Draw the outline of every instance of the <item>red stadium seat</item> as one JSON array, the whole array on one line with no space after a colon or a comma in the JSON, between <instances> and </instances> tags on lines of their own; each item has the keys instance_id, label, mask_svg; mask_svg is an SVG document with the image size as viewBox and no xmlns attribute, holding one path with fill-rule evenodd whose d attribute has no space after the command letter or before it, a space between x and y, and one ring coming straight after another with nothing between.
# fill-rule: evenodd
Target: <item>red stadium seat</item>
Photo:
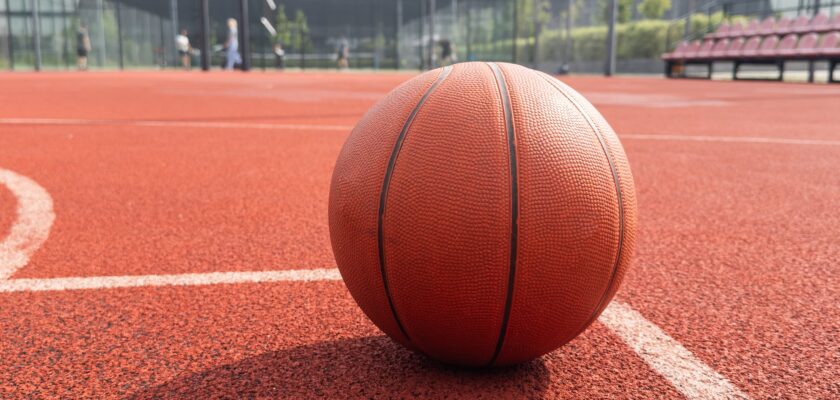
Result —
<instances>
[{"instance_id":1,"label":"red stadium seat","mask_svg":"<svg viewBox=\"0 0 840 400\"><path fill-rule=\"evenodd\" d=\"M778 35L785 34L790 32L790 28L792 21L786 17L780 17L777 21L775 25L773 33Z\"/></svg>"},{"instance_id":2,"label":"red stadium seat","mask_svg":"<svg viewBox=\"0 0 840 400\"><path fill-rule=\"evenodd\" d=\"M708 39L715 38L720 38L724 37L728 34L729 26L726 22L720 24L715 32L709 33L704 36L704 38Z\"/></svg>"},{"instance_id":3,"label":"red stadium seat","mask_svg":"<svg viewBox=\"0 0 840 400\"><path fill-rule=\"evenodd\" d=\"M738 23L737 23L730 26L727 37L732 38L744 36L744 26Z\"/></svg>"},{"instance_id":4,"label":"red stadium seat","mask_svg":"<svg viewBox=\"0 0 840 400\"><path fill-rule=\"evenodd\" d=\"M836 13L838 14L835 14L831 21L831 29L834 30L840 30L840 12Z\"/></svg>"},{"instance_id":5,"label":"red stadium seat","mask_svg":"<svg viewBox=\"0 0 840 400\"><path fill-rule=\"evenodd\" d=\"M723 55L723 57L730 59L738 57L740 53L742 48L745 44L744 38L738 38L733 40L732 40L729 46Z\"/></svg>"},{"instance_id":6,"label":"red stadium seat","mask_svg":"<svg viewBox=\"0 0 840 400\"><path fill-rule=\"evenodd\" d=\"M770 35L774 33L775 25L776 27L776 22L775 18L771 16L764 19L760 24L756 33L756 34L761 35Z\"/></svg>"},{"instance_id":7,"label":"red stadium seat","mask_svg":"<svg viewBox=\"0 0 840 400\"><path fill-rule=\"evenodd\" d=\"M825 14L818 14L811 19L810 28L810 32L824 32L829 31L831 27L829 19Z\"/></svg>"},{"instance_id":8,"label":"red stadium seat","mask_svg":"<svg viewBox=\"0 0 840 400\"><path fill-rule=\"evenodd\" d=\"M681 41L674 50L673 52L663 54L661 59L668 60L679 59L685 51L689 46L689 43L686 41Z\"/></svg>"},{"instance_id":9,"label":"red stadium seat","mask_svg":"<svg viewBox=\"0 0 840 400\"><path fill-rule=\"evenodd\" d=\"M703 42L701 46L695 53L691 54L686 54L686 59L704 59L710 57L713 48L715 44L715 41L711 39L708 39Z\"/></svg>"},{"instance_id":10,"label":"red stadium seat","mask_svg":"<svg viewBox=\"0 0 840 400\"><path fill-rule=\"evenodd\" d=\"M836 32L831 32L824 35L823 36L818 46L818 51L819 55L823 56L834 57L840 57L840 32L834 31Z\"/></svg>"},{"instance_id":11,"label":"red stadium seat","mask_svg":"<svg viewBox=\"0 0 840 400\"><path fill-rule=\"evenodd\" d=\"M797 33L801 33L806 32L810 30L810 19L807 15L803 15L796 18L793 22L790 27L790 32Z\"/></svg>"},{"instance_id":12,"label":"red stadium seat","mask_svg":"<svg viewBox=\"0 0 840 400\"><path fill-rule=\"evenodd\" d=\"M774 56L789 56L794 54L797 45L798 39L798 35L792 33L784 36L775 49Z\"/></svg>"},{"instance_id":13,"label":"red stadium seat","mask_svg":"<svg viewBox=\"0 0 840 400\"><path fill-rule=\"evenodd\" d=\"M750 20L746 27L743 31L742 35L745 36L753 36L757 34L759 30L761 23L758 19L752 19L754 20Z\"/></svg>"},{"instance_id":14,"label":"red stadium seat","mask_svg":"<svg viewBox=\"0 0 840 400\"><path fill-rule=\"evenodd\" d=\"M682 60L683 59L688 58L692 55L696 54L699 50L701 46L701 42L699 40L695 40L690 43L685 49L681 55Z\"/></svg>"},{"instance_id":15,"label":"red stadium seat","mask_svg":"<svg viewBox=\"0 0 840 400\"><path fill-rule=\"evenodd\" d=\"M794 49L789 53L799 57L809 57L817 54L817 47L819 39L819 34L812 32L801 37L795 49ZM786 52L785 55L790 54Z\"/></svg>"},{"instance_id":16,"label":"red stadium seat","mask_svg":"<svg viewBox=\"0 0 840 400\"><path fill-rule=\"evenodd\" d=\"M730 39L722 39L717 41L714 46L710 54L712 58L721 58L725 56L728 49L730 45Z\"/></svg>"},{"instance_id":17,"label":"red stadium seat","mask_svg":"<svg viewBox=\"0 0 840 400\"><path fill-rule=\"evenodd\" d=\"M761 45L758 50L757 55L760 57L770 57L775 55L775 50L779 42L778 36L768 36L762 41Z\"/></svg>"},{"instance_id":18,"label":"red stadium seat","mask_svg":"<svg viewBox=\"0 0 840 400\"><path fill-rule=\"evenodd\" d=\"M762 41L762 38L759 36L754 36L749 38L741 48L739 54L735 57L740 58L752 58L758 56L758 51Z\"/></svg>"}]
</instances>

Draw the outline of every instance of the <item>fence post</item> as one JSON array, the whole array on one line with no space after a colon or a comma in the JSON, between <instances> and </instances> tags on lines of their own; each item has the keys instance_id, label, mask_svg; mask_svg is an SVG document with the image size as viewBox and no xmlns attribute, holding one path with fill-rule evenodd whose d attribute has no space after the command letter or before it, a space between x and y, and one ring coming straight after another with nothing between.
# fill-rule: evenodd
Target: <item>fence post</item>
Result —
<instances>
[{"instance_id":1,"label":"fence post","mask_svg":"<svg viewBox=\"0 0 840 400\"><path fill-rule=\"evenodd\" d=\"M209 38L210 32L209 7L209 0L201 0L201 36L200 45L202 70L207 72L210 68L210 42Z\"/></svg>"},{"instance_id":2,"label":"fence post","mask_svg":"<svg viewBox=\"0 0 840 400\"><path fill-rule=\"evenodd\" d=\"M6 0L5 4L6 4L5 10L8 35L9 40L9 44L8 53L10 62L9 67L10 70L14 70L14 38L12 28L11 11L10 4L10 0Z\"/></svg>"},{"instance_id":3,"label":"fence post","mask_svg":"<svg viewBox=\"0 0 840 400\"><path fill-rule=\"evenodd\" d=\"M403 19L403 5L402 0L397 0L396 7L396 47L395 45L396 64L395 69L401 69L401 45L402 41Z\"/></svg>"},{"instance_id":4,"label":"fence post","mask_svg":"<svg viewBox=\"0 0 840 400\"><path fill-rule=\"evenodd\" d=\"M117 25L118 43L119 62L119 66L120 70L124 69L124 56L122 34L121 3L122 2L118 1L116 3L116 15L117 19L116 21Z\"/></svg>"},{"instance_id":5,"label":"fence post","mask_svg":"<svg viewBox=\"0 0 840 400\"><path fill-rule=\"evenodd\" d=\"M430 36L429 41L429 59L428 63L429 69L433 69L435 66L435 42L434 38L435 32L435 11L436 7L435 0L429 0L429 32Z\"/></svg>"},{"instance_id":6,"label":"fence post","mask_svg":"<svg viewBox=\"0 0 840 400\"><path fill-rule=\"evenodd\" d=\"M178 7L178 0L170 0L170 17L172 26L171 37L168 39L174 41L180 32L179 26ZM179 56L177 46L173 46L173 53L169 54L173 57L174 63L172 64L177 66L179 63Z\"/></svg>"},{"instance_id":7,"label":"fence post","mask_svg":"<svg viewBox=\"0 0 840 400\"><path fill-rule=\"evenodd\" d=\"M240 0L240 18L242 22L240 30L241 40L240 52L241 52L242 63L241 67L242 71L249 71L251 66L250 53L251 55L250 46L250 22L248 4L248 0Z\"/></svg>"},{"instance_id":8,"label":"fence post","mask_svg":"<svg viewBox=\"0 0 840 400\"><path fill-rule=\"evenodd\" d=\"M615 29L617 14L617 0L609 0L608 11L608 31L606 47L607 51L604 76L611 76L615 74L616 62L616 53L615 49L616 39L616 34Z\"/></svg>"},{"instance_id":9,"label":"fence post","mask_svg":"<svg viewBox=\"0 0 840 400\"><path fill-rule=\"evenodd\" d=\"M36 71L40 71L42 66L41 41L40 17L39 4L39 0L32 0L32 13L34 29L34 39L35 63L34 67Z\"/></svg>"}]
</instances>

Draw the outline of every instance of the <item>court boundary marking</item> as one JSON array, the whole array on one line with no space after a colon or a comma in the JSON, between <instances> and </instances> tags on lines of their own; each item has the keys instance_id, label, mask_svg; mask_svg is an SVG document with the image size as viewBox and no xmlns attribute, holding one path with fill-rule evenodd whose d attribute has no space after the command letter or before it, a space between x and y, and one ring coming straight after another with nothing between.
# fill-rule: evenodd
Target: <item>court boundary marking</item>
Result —
<instances>
[{"instance_id":1,"label":"court boundary marking","mask_svg":"<svg viewBox=\"0 0 840 400\"><path fill-rule=\"evenodd\" d=\"M207 285L282 282L304 282L341 281L341 276L337 268L276 270L266 271L241 271L151 275L78 277L11 279L13 274L29 262L29 257L34 254L47 238L55 217L52 200L47 191L31 179L0 167L0 183L7 187L15 197L17 218L10 227L9 234L0 244L0 294L100 289L195 286ZM724 377L698 359L687 349L627 304L614 300L606 308L598 320L618 337L644 362L656 373L666 380L688 399L747 399L746 395Z\"/></svg>"},{"instance_id":2,"label":"court boundary marking","mask_svg":"<svg viewBox=\"0 0 840 400\"><path fill-rule=\"evenodd\" d=\"M294 124L262 122L234 122L212 121L126 120L54 118L0 118L0 125L41 126L50 126L59 125L70 126L74 125L83 126L120 126L143 127L172 127L226 129L282 130L305 131L329 131L350 132L354 126L340 125ZM661 134L625 133L617 135L622 140L672 141L695 142L743 143L764 144L799 145L828 146L840 146L840 140L818 139L804 139L777 137L742 136L722 135L683 135Z\"/></svg>"}]
</instances>

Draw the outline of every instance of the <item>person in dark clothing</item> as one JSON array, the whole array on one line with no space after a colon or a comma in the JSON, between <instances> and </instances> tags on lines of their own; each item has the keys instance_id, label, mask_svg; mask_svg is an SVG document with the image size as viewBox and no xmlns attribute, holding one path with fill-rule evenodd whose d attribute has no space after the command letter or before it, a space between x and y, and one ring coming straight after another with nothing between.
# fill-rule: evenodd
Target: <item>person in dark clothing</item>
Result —
<instances>
[{"instance_id":1,"label":"person in dark clothing","mask_svg":"<svg viewBox=\"0 0 840 400\"><path fill-rule=\"evenodd\" d=\"M446 39L440 40L441 52L441 66L446 66L451 64L457 61L455 55L453 46L450 40Z\"/></svg>"},{"instance_id":2,"label":"person in dark clothing","mask_svg":"<svg viewBox=\"0 0 840 400\"><path fill-rule=\"evenodd\" d=\"M91 44L86 24L82 23L78 27L76 34L77 65L78 69L82 71L87 70L88 66L88 56L91 49Z\"/></svg>"}]
</instances>

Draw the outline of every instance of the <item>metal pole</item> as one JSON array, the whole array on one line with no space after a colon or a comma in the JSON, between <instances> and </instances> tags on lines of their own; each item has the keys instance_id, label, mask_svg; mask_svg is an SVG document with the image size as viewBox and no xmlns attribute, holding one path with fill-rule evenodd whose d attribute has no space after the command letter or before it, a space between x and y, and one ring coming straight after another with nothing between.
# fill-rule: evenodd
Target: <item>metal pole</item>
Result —
<instances>
[{"instance_id":1,"label":"metal pole","mask_svg":"<svg viewBox=\"0 0 840 400\"><path fill-rule=\"evenodd\" d=\"M540 30L539 15L539 11L541 0L533 0L533 22L534 38L533 43L532 60L533 68L537 70L538 60L539 36Z\"/></svg>"},{"instance_id":2,"label":"metal pole","mask_svg":"<svg viewBox=\"0 0 840 400\"><path fill-rule=\"evenodd\" d=\"M63 44L62 53L62 57L65 67L65 69L69 69L69 65L68 56L69 58L68 41L67 36L69 31L67 25L68 21L68 17L66 7L66 1L62 1L62 19L61 17L62 22L63 34L62 33Z\"/></svg>"},{"instance_id":3,"label":"metal pole","mask_svg":"<svg viewBox=\"0 0 840 400\"><path fill-rule=\"evenodd\" d=\"M175 40L180 31L179 27L178 8L178 0L170 0L170 15L172 27L171 38L170 36L169 40ZM179 65L179 56L178 51L176 46L172 46L173 52L171 55L175 61L174 60L173 65Z\"/></svg>"},{"instance_id":4,"label":"metal pole","mask_svg":"<svg viewBox=\"0 0 840 400\"><path fill-rule=\"evenodd\" d=\"M610 0L608 7L608 31L606 47L607 52L605 66L605 76L611 76L615 74L616 62L615 46L616 40L616 36L615 27L617 15L617 0Z\"/></svg>"},{"instance_id":5,"label":"metal pole","mask_svg":"<svg viewBox=\"0 0 840 400\"><path fill-rule=\"evenodd\" d=\"M571 35L573 18L572 20L572 0L567 0L566 19L566 24L565 28L566 32L566 36L564 45L564 49L563 60L565 64L569 64L573 48L572 47L573 44Z\"/></svg>"},{"instance_id":6,"label":"metal pole","mask_svg":"<svg viewBox=\"0 0 840 400\"><path fill-rule=\"evenodd\" d=\"M104 8L104 4L103 0L97 0L97 9L99 25L99 50L97 53L97 58L100 67L104 67L106 59L106 45L104 24L103 20Z\"/></svg>"},{"instance_id":7,"label":"metal pole","mask_svg":"<svg viewBox=\"0 0 840 400\"><path fill-rule=\"evenodd\" d=\"M402 0L397 0L396 7L396 38L397 36L396 45L396 68L397 70L401 69L401 45L402 41L403 19L403 5Z\"/></svg>"},{"instance_id":8,"label":"metal pole","mask_svg":"<svg viewBox=\"0 0 840 400\"><path fill-rule=\"evenodd\" d=\"M472 38L472 15L473 13L470 7L470 3L466 3L466 60L469 61L472 59L472 50L471 46Z\"/></svg>"},{"instance_id":9,"label":"metal pole","mask_svg":"<svg viewBox=\"0 0 840 400\"><path fill-rule=\"evenodd\" d=\"M251 66L250 54L251 56L250 45L250 30L249 28L250 22L248 4L248 0L240 0L240 8L241 26L240 30L241 40L241 44L240 48L242 61L242 65L241 67L242 71L249 71Z\"/></svg>"},{"instance_id":10,"label":"metal pole","mask_svg":"<svg viewBox=\"0 0 840 400\"><path fill-rule=\"evenodd\" d=\"M201 61L202 70L207 72L210 68L210 29L209 6L209 0L201 0L200 9L201 7L201 37L200 41Z\"/></svg>"},{"instance_id":11,"label":"metal pole","mask_svg":"<svg viewBox=\"0 0 840 400\"><path fill-rule=\"evenodd\" d=\"M516 63L517 58L517 54L518 26L518 4L519 0L513 0L513 20L512 43L512 63Z\"/></svg>"},{"instance_id":12,"label":"metal pole","mask_svg":"<svg viewBox=\"0 0 840 400\"><path fill-rule=\"evenodd\" d=\"M436 7L435 0L429 0L429 36L430 34L429 43L429 69L433 69L435 66L435 11Z\"/></svg>"},{"instance_id":13,"label":"metal pole","mask_svg":"<svg viewBox=\"0 0 840 400\"><path fill-rule=\"evenodd\" d=\"M5 15L6 13L8 35L9 41L8 54L10 62L9 69L14 71L14 38L12 28L12 24L11 15L10 0L6 0Z\"/></svg>"},{"instance_id":14,"label":"metal pole","mask_svg":"<svg viewBox=\"0 0 840 400\"><path fill-rule=\"evenodd\" d=\"M35 71L40 71L42 66L41 41L41 32L40 21L39 0L32 0L32 13L34 29L34 38L33 36L35 55L35 66L34 64Z\"/></svg>"},{"instance_id":15,"label":"metal pole","mask_svg":"<svg viewBox=\"0 0 840 400\"><path fill-rule=\"evenodd\" d=\"M121 2L117 0L116 5L116 9L118 41L119 65L120 70L124 69L124 57L123 46L122 31L121 6Z\"/></svg>"},{"instance_id":16,"label":"metal pole","mask_svg":"<svg viewBox=\"0 0 840 400\"><path fill-rule=\"evenodd\" d=\"M423 39L425 24L426 15L425 11L426 1L422 0L420 2L420 12L418 22L418 28L419 32L418 43L419 67L421 71L425 69L425 57Z\"/></svg>"},{"instance_id":17,"label":"metal pole","mask_svg":"<svg viewBox=\"0 0 840 400\"><path fill-rule=\"evenodd\" d=\"M458 0L451 0L452 14L452 37L449 38L453 45L458 42L460 30L460 25L458 19Z\"/></svg>"},{"instance_id":18,"label":"metal pole","mask_svg":"<svg viewBox=\"0 0 840 400\"><path fill-rule=\"evenodd\" d=\"M688 0L687 7L687 11L685 19L684 30L684 34L683 38L688 39L691 35L691 14L694 10L694 0Z\"/></svg>"}]
</instances>

